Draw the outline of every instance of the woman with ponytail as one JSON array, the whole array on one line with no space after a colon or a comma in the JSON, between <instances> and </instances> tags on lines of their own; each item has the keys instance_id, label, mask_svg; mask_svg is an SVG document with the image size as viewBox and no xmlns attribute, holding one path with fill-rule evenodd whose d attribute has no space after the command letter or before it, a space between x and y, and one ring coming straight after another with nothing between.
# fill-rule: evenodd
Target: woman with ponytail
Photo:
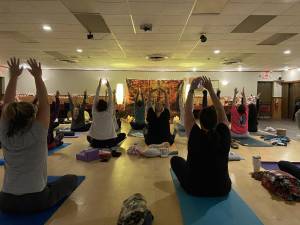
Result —
<instances>
[{"instance_id":1,"label":"woman with ponytail","mask_svg":"<svg viewBox=\"0 0 300 225\"><path fill-rule=\"evenodd\" d=\"M68 175L64 176L52 184L47 184L47 136L50 119L50 107L49 107L47 90L42 79L42 73L41 64L37 63L35 59L30 59L26 62L31 66L28 70L35 80L36 89L36 93L39 104L35 107L32 103L26 102L15 102L16 90L18 77L22 74L23 69L20 65L19 59L13 58L8 61L10 79L5 92L4 99L4 106L0 122L0 140L2 144L3 152L5 163L5 169L3 185L0 194L0 210L5 212L20 213L38 212L49 208L68 195L75 189L77 181L77 177L73 175Z\"/></svg>"},{"instance_id":2,"label":"woman with ponytail","mask_svg":"<svg viewBox=\"0 0 300 225\"><path fill-rule=\"evenodd\" d=\"M224 108L214 90L211 81L206 77L198 77L192 82L185 106L185 128L188 138L188 153L187 160L177 156L174 156L171 160L171 166L179 181L184 190L191 195L200 196L225 196L231 191L231 182L228 170L228 156L230 149L231 138L230 131L228 127L229 123L226 116ZM214 106L203 108L200 113L200 121L201 129L197 124L193 115L193 98L194 92L198 87L200 83L209 93Z\"/></svg>"}]
</instances>

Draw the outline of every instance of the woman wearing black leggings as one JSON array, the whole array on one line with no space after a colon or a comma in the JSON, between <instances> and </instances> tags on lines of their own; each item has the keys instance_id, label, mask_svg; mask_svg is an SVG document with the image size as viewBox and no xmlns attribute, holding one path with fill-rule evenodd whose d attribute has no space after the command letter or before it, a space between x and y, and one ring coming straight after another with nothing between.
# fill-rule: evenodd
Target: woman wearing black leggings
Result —
<instances>
[{"instance_id":1,"label":"woman wearing black leggings","mask_svg":"<svg viewBox=\"0 0 300 225\"><path fill-rule=\"evenodd\" d=\"M279 169L290 174L298 179L300 179L300 168L295 165L292 163L288 161L279 161L278 163Z\"/></svg>"}]
</instances>

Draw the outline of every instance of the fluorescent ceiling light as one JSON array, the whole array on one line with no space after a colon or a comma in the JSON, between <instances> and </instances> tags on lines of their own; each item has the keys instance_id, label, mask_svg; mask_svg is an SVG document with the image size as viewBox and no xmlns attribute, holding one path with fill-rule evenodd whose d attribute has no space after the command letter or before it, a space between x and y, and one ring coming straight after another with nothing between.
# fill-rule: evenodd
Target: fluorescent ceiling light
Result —
<instances>
[{"instance_id":1,"label":"fluorescent ceiling light","mask_svg":"<svg viewBox=\"0 0 300 225\"><path fill-rule=\"evenodd\" d=\"M191 69L195 72L196 70L197 72L197 68L193 67L195 68Z\"/></svg>"},{"instance_id":2,"label":"fluorescent ceiling light","mask_svg":"<svg viewBox=\"0 0 300 225\"><path fill-rule=\"evenodd\" d=\"M81 49L77 49L75 50L79 53L82 53L84 51Z\"/></svg>"},{"instance_id":3,"label":"fluorescent ceiling light","mask_svg":"<svg viewBox=\"0 0 300 225\"><path fill-rule=\"evenodd\" d=\"M221 51L217 49L218 50L214 50L214 54L219 54Z\"/></svg>"}]
</instances>

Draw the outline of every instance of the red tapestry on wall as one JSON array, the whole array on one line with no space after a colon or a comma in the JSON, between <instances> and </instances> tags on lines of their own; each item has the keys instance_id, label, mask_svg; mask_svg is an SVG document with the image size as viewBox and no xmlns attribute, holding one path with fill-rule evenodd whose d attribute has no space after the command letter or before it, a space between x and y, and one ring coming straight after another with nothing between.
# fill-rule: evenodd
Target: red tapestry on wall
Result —
<instances>
[{"instance_id":1,"label":"red tapestry on wall","mask_svg":"<svg viewBox=\"0 0 300 225\"><path fill-rule=\"evenodd\" d=\"M146 100L148 96L148 92L155 89L161 88L167 91L169 98L170 105L172 110L177 110L177 97L178 89L179 85L184 81L182 80L144 80L132 79L128 79L126 80L128 89L126 97L126 102L127 104L131 104L133 103L139 88L140 88L142 93L143 93ZM155 99L158 101L164 101L164 95L160 92L157 91L153 93L153 99Z\"/></svg>"}]
</instances>

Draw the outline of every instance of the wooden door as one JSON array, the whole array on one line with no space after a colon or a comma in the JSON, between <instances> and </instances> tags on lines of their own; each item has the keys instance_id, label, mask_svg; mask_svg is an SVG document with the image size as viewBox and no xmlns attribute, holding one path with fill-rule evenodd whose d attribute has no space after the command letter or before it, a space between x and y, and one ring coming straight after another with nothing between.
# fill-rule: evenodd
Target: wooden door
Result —
<instances>
[{"instance_id":1,"label":"wooden door","mask_svg":"<svg viewBox=\"0 0 300 225\"><path fill-rule=\"evenodd\" d=\"M292 119L294 118L295 110L295 108L296 102L300 100L300 82L296 82L298 83L290 83L289 88L289 118Z\"/></svg>"},{"instance_id":2,"label":"wooden door","mask_svg":"<svg viewBox=\"0 0 300 225\"><path fill-rule=\"evenodd\" d=\"M272 105L273 87L273 82L263 82L259 81L258 84L257 91L258 95L259 93L261 94L260 99L260 108L259 113L260 117L271 117L272 115Z\"/></svg>"},{"instance_id":3,"label":"wooden door","mask_svg":"<svg viewBox=\"0 0 300 225\"><path fill-rule=\"evenodd\" d=\"M287 83L283 83L282 88L282 118L284 119L288 119L289 117L289 84Z\"/></svg>"}]
</instances>

